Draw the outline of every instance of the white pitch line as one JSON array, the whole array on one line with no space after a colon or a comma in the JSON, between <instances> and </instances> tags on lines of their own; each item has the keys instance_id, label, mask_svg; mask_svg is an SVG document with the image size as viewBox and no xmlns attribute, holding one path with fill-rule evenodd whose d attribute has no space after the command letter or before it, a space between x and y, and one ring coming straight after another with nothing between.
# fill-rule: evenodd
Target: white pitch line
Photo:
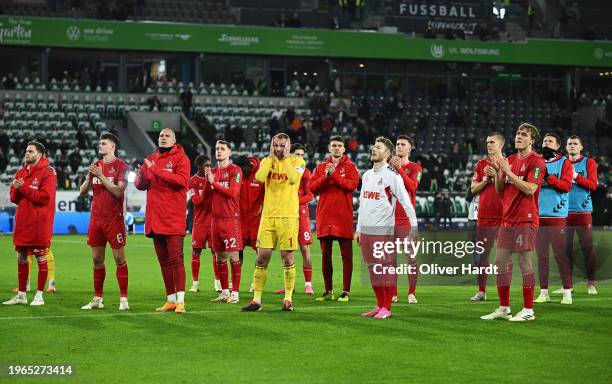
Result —
<instances>
[{"instance_id":1,"label":"white pitch line","mask_svg":"<svg viewBox=\"0 0 612 384\"><path fill-rule=\"evenodd\" d=\"M72 315L38 316L26 316L0 317L0 321L5 320L24 320L74 318L88 318L103 317L126 316L139 316L162 315L167 314L163 312L139 312L135 313L131 312L119 312L115 313L104 314ZM393 307L410 308L426 307L447 306L480 305L485 303L472 303L458 302L456 303L424 304L411 305L413 304L394 304ZM331 309L347 309L370 308L373 306L371 305L334 306L328 306L324 305L316 307L312 307L298 308L298 311L305 311ZM187 311L187 314L206 314L227 313L231 313L230 311L224 310L206 310L202 311ZM597 301L610 301L612 298L588 298L580 300L580 302ZM490 303L494 304L496 302L492 301Z\"/></svg>"}]
</instances>

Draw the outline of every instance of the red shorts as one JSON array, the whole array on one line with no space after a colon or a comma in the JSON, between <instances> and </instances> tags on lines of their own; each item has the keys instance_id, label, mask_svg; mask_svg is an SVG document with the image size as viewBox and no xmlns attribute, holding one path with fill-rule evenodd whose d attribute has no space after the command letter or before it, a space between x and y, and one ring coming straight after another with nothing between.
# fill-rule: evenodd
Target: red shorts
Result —
<instances>
[{"instance_id":1,"label":"red shorts","mask_svg":"<svg viewBox=\"0 0 612 384\"><path fill-rule=\"evenodd\" d=\"M400 223L396 222L396 225L394 229L394 236L395 238L402 239L407 238L410 234L411 228L410 223L407 221Z\"/></svg>"},{"instance_id":2,"label":"red shorts","mask_svg":"<svg viewBox=\"0 0 612 384\"><path fill-rule=\"evenodd\" d=\"M516 252L531 251L535 249L536 240L538 229L536 222L522 223L515 223L503 222L497 237L497 249L507 249Z\"/></svg>"},{"instance_id":3,"label":"red shorts","mask_svg":"<svg viewBox=\"0 0 612 384\"><path fill-rule=\"evenodd\" d=\"M204 249L208 246L209 248L211 245L211 227L206 227L198 225L194 225L192 229L192 249Z\"/></svg>"},{"instance_id":4,"label":"red shorts","mask_svg":"<svg viewBox=\"0 0 612 384\"><path fill-rule=\"evenodd\" d=\"M592 216L590 212L569 212L567 220L567 227L592 227Z\"/></svg>"},{"instance_id":5,"label":"red shorts","mask_svg":"<svg viewBox=\"0 0 612 384\"><path fill-rule=\"evenodd\" d=\"M230 252L243 250L240 220L232 218L226 219L213 219L211 231L211 247L214 252Z\"/></svg>"},{"instance_id":6,"label":"red shorts","mask_svg":"<svg viewBox=\"0 0 612 384\"><path fill-rule=\"evenodd\" d=\"M476 242L484 242L483 246L488 249L492 249L494 242L498 235L499 229L502 225L502 219L486 218L481 218L483 219L478 219L476 229Z\"/></svg>"},{"instance_id":7,"label":"red shorts","mask_svg":"<svg viewBox=\"0 0 612 384\"><path fill-rule=\"evenodd\" d=\"M243 238L242 240L244 249L245 248L250 246L253 250L257 250L257 248L256 244L257 240L256 238L254 239L249 238L247 239Z\"/></svg>"},{"instance_id":8,"label":"red shorts","mask_svg":"<svg viewBox=\"0 0 612 384\"><path fill-rule=\"evenodd\" d=\"M308 216L300 216L299 220L298 237L298 241L299 245L308 245L313 243L313 239L309 218Z\"/></svg>"},{"instance_id":9,"label":"red shorts","mask_svg":"<svg viewBox=\"0 0 612 384\"><path fill-rule=\"evenodd\" d=\"M33 255L37 257L46 255L49 251L49 247L31 246L15 246L15 251L22 254L28 255Z\"/></svg>"},{"instance_id":10,"label":"red shorts","mask_svg":"<svg viewBox=\"0 0 612 384\"><path fill-rule=\"evenodd\" d=\"M88 237L87 244L92 247L105 247L107 242L114 249L118 249L126 245L126 232L123 218L119 219L106 220L91 218L88 229Z\"/></svg>"},{"instance_id":11,"label":"red shorts","mask_svg":"<svg viewBox=\"0 0 612 384\"><path fill-rule=\"evenodd\" d=\"M389 269L391 267L395 267L396 259L395 248L390 252L385 249L384 244L389 242L394 243L394 236L386 235L371 235L362 233L359 246L361 247L363 261L367 265L370 275L370 281L373 286L392 286L397 279Z\"/></svg>"}]
</instances>

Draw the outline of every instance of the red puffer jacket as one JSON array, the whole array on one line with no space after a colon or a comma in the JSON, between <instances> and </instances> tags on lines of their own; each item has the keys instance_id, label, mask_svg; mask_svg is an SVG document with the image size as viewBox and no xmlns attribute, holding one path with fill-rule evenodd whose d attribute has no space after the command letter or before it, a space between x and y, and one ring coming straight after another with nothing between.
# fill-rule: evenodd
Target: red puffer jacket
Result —
<instances>
[{"instance_id":1,"label":"red puffer jacket","mask_svg":"<svg viewBox=\"0 0 612 384\"><path fill-rule=\"evenodd\" d=\"M13 242L15 246L33 247L50 247L52 237L56 195L56 172L49 164L48 157L42 157L35 166L28 168L27 164L17 172L15 179L24 179L24 184L18 189L10 187L10 200L17 205Z\"/></svg>"},{"instance_id":2,"label":"red puffer jacket","mask_svg":"<svg viewBox=\"0 0 612 384\"><path fill-rule=\"evenodd\" d=\"M327 164L332 162L331 156L317 166L310 180L309 186L312 193L320 195L316 212L316 224L317 238L329 236L352 239L354 235L352 195L358 185L360 176L356 167L352 161L344 154L338 163L334 172L330 178L325 178L325 169Z\"/></svg>"},{"instance_id":3,"label":"red puffer jacket","mask_svg":"<svg viewBox=\"0 0 612 384\"><path fill-rule=\"evenodd\" d=\"M154 234L167 235L177 235L184 236L186 229L186 214L187 190L190 177L190 162L181 145L175 144L170 151L163 153L157 150L146 158L154 164L149 169L144 163L134 182L137 189L147 191L147 196L145 220L145 234L150 237Z\"/></svg>"}]
</instances>

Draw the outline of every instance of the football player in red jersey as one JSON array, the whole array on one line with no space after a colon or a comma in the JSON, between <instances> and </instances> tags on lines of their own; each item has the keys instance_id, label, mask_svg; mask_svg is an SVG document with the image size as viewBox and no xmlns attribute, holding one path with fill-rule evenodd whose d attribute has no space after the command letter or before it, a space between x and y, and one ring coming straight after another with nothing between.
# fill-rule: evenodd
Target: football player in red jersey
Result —
<instances>
[{"instance_id":1,"label":"football player in red jersey","mask_svg":"<svg viewBox=\"0 0 612 384\"><path fill-rule=\"evenodd\" d=\"M265 192L265 185L255 179L255 175L260 166L260 161L257 157L241 155L234 160L234 164L240 166L243 177L240 194L240 211L243 248L239 253L240 261L243 265L244 247L250 247L257 253L257 236L263 210L263 204ZM253 292L254 288L252 283L249 292Z\"/></svg>"},{"instance_id":2,"label":"football player in red jersey","mask_svg":"<svg viewBox=\"0 0 612 384\"><path fill-rule=\"evenodd\" d=\"M535 319L533 308L533 300L535 280L531 259L531 255L534 250L539 221L538 197L545 171L546 165L542 157L533 151L533 146L539 139L539 133L536 127L530 124L524 123L519 126L515 138L515 147L518 152L505 159L500 152L493 157L494 168L496 169L495 186L502 199L503 212L502 223L497 240L496 264L498 273L497 278L498 293L500 298L500 307L490 314L480 317L484 320L505 319L512 321L526 321ZM519 259L523 280L523 296L524 308L514 316L511 315L510 304L510 286L512 270L509 266L512 254L516 252L520 255Z\"/></svg>"},{"instance_id":3,"label":"football player in red jersey","mask_svg":"<svg viewBox=\"0 0 612 384\"><path fill-rule=\"evenodd\" d=\"M212 204L211 198L204 198L204 194L207 181L205 176L207 171L211 165L210 158L205 155L200 155L193 159L198 171L191 177L188 195L191 199L193 206L192 245L192 255L191 262L193 283L190 292L195 292L199 291L200 258L202 251L208 245L211 249L214 278L214 286L217 291L221 292L221 287L218 275L215 251L213 252L211 246L211 234L212 218L211 214Z\"/></svg>"},{"instance_id":4,"label":"football player in red jersey","mask_svg":"<svg viewBox=\"0 0 612 384\"><path fill-rule=\"evenodd\" d=\"M396 140L396 156L392 157L389 163L396 171L400 176L411 200L413 206L416 211L416 193L422 173L422 168L420 164L410 161L410 155L415 146L414 138L404 135L400 135ZM410 223L400 203L396 202L395 216L396 236L402 238L407 237L410 232ZM408 304L417 304L416 293L416 289L418 273L418 267L416 257L409 257L408 263L412 266L410 270L415 272L408 272L409 287L408 294ZM397 284L392 293L392 302L398 302Z\"/></svg>"},{"instance_id":5,"label":"football player in red jersey","mask_svg":"<svg viewBox=\"0 0 612 384\"><path fill-rule=\"evenodd\" d=\"M189 182L190 162L182 146L176 143L176 135L170 128L166 128L159 132L158 143L159 147L156 151L145 158L144 164L140 166L134 183L137 189L147 191L145 226L145 232L148 237L152 238L160 266L167 296L166 303L161 307L155 309L159 312L173 311L179 314L185 313L184 291L185 287L185 272L183 256L183 242L186 230L186 215L187 191Z\"/></svg>"},{"instance_id":6,"label":"football player in red jersey","mask_svg":"<svg viewBox=\"0 0 612 384\"><path fill-rule=\"evenodd\" d=\"M502 222L502 215L503 211L501 199L495 188L495 178L496 172L493 166L493 159L497 154L501 154L505 141L504 137L501 133L493 132L486 137L487 157L478 161L475 166L471 186L471 191L474 196L479 195L476 231L476 241L480 241L484 243L484 253L476 255L476 267L485 267L489 265L489 256ZM487 276L484 272L478 274L477 281L478 279L479 290L477 294L470 298L471 301L482 301L486 300L486 284Z\"/></svg>"},{"instance_id":7,"label":"football player in red jersey","mask_svg":"<svg viewBox=\"0 0 612 384\"><path fill-rule=\"evenodd\" d=\"M118 145L118 139L113 133L104 133L99 137L98 152L102 159L91 165L88 174L80 187L80 193L82 197L87 196L89 192L93 191L90 219L88 229L88 245L92 248L94 296L92 300L80 308L86 310L104 308L103 297L103 287L106 274L105 263L105 249L107 243L111 246L116 265L116 276L120 290L120 299L119 310L129 310L127 297L128 281L128 268L125 256L126 234L124 219L124 192L127 185L127 178L126 174L129 168L128 164L115 156Z\"/></svg>"},{"instance_id":8,"label":"football player in red jersey","mask_svg":"<svg viewBox=\"0 0 612 384\"><path fill-rule=\"evenodd\" d=\"M298 191L299 201L299 217L298 240L303 261L303 270L305 281L305 293L311 296L314 292L312 286L312 265L310 253L310 246L313 242L312 233L310 226L310 220L308 203L314 200L314 196L308 186L311 175L310 171L306 167L300 181L300 186ZM299 157L304 158L305 152L304 146L300 143L294 143L291 147L291 153ZM284 295L285 289L280 289L275 292Z\"/></svg>"},{"instance_id":9,"label":"football player in red jersey","mask_svg":"<svg viewBox=\"0 0 612 384\"><path fill-rule=\"evenodd\" d=\"M32 254L36 257L38 265L38 282L36 295L30 305L35 306L44 305L43 292L46 283L48 271L46 256L50 248L55 210L56 176L55 171L49 164L44 145L38 142L32 141L27 144L24 160L25 164L17 173L10 187L10 201L17 205L13 242L17 252L18 274L18 291L15 297L2 303L6 305L27 304L26 288L29 272L28 255Z\"/></svg>"},{"instance_id":10,"label":"football player in red jersey","mask_svg":"<svg viewBox=\"0 0 612 384\"><path fill-rule=\"evenodd\" d=\"M212 249L217 257L217 268L222 290L218 297L212 300L216 302L225 302L234 304L239 302L239 290L241 275L241 263L239 257L239 251L243 250L240 217L240 193L242 178L242 171L237 165L230 163L231 151L230 143L220 139L215 146L215 154L217 162L217 166L206 171L207 186L205 188L205 198L210 198L212 203ZM229 288L227 262L229 258L231 263L232 285L231 294Z\"/></svg>"}]
</instances>

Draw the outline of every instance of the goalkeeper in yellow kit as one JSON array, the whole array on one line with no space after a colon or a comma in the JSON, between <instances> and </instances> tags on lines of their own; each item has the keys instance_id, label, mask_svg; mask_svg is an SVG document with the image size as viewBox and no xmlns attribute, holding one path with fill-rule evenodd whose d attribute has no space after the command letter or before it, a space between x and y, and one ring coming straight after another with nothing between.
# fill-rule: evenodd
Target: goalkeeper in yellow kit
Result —
<instances>
[{"instance_id":1,"label":"goalkeeper in yellow kit","mask_svg":"<svg viewBox=\"0 0 612 384\"><path fill-rule=\"evenodd\" d=\"M295 284L296 272L294 261L294 253L298 246L298 236L299 204L298 190L305 165L303 158L290 154L291 143L288 135L281 133L272 138L269 156L261 161L260 167L255 176L256 180L265 184L265 194L262 215L257 238L257 257L253 280L254 290L253 301L241 310L249 312L261 310L262 293L267 277L267 269L273 250L279 246L284 267L284 284L285 294L282 311L293 311L292 298Z\"/></svg>"},{"instance_id":2,"label":"goalkeeper in yellow kit","mask_svg":"<svg viewBox=\"0 0 612 384\"><path fill-rule=\"evenodd\" d=\"M54 254L50 248L47 255L48 273L48 285L47 292L52 293L56 292L55 273L55 263ZM29 271L32 272L32 267L35 257L34 255L28 255ZM30 292L30 280L28 276L26 291ZM14 288L12 292L17 292L19 288Z\"/></svg>"}]
</instances>

